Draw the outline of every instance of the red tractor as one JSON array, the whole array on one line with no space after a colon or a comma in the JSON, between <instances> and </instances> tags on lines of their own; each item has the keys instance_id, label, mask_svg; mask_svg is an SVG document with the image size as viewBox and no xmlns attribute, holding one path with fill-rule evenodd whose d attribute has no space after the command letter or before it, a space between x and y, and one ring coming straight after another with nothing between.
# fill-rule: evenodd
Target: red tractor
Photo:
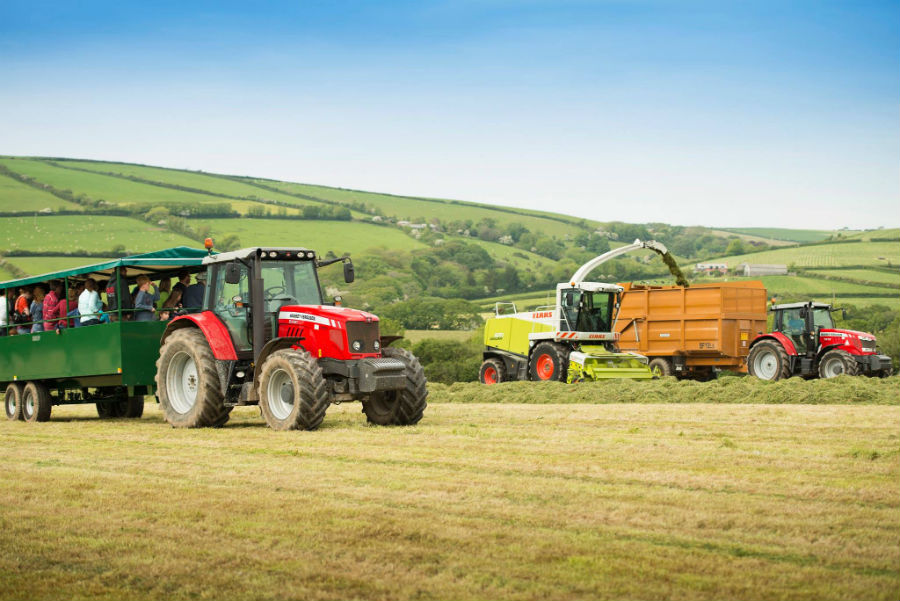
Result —
<instances>
[{"instance_id":1,"label":"red tractor","mask_svg":"<svg viewBox=\"0 0 900 601\"><path fill-rule=\"evenodd\" d=\"M354 270L349 257L317 262L315 251L301 248L249 248L211 255L202 261L208 275L203 310L177 317L169 323L162 338L156 377L158 399L167 421L175 427L216 427L225 424L233 407L258 404L269 427L279 430L318 428L330 403L360 401L369 422L381 425L413 425L421 419L426 406L427 388L422 365L408 350L388 347L397 337L380 337L378 317L366 312L323 303L317 268L342 260L345 282L353 282Z\"/></svg>"},{"instance_id":2,"label":"red tractor","mask_svg":"<svg viewBox=\"0 0 900 601\"><path fill-rule=\"evenodd\" d=\"M831 314L833 310L830 304L810 302L776 305L771 308L774 313L774 332L757 336L751 344L748 359L749 373L763 380L778 380L796 375L806 378L830 378L844 374L888 377L892 372L891 357L877 353L876 339L872 334L850 330L836 329Z\"/></svg>"}]
</instances>

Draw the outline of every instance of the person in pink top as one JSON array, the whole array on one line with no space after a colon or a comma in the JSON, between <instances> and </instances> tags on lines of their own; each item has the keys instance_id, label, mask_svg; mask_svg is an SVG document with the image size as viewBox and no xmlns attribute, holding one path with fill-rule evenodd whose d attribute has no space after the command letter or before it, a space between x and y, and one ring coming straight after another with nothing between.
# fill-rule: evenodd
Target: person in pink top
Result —
<instances>
[{"instance_id":1,"label":"person in pink top","mask_svg":"<svg viewBox=\"0 0 900 601\"><path fill-rule=\"evenodd\" d=\"M65 315L65 309L66 305L65 300L60 298L63 294L63 284L58 280L54 280L50 282L50 291L44 296L43 305L44 331L50 331L60 326L59 318ZM65 327L65 323L61 323L61 327ZM62 308L63 313L60 312Z\"/></svg>"}]
</instances>

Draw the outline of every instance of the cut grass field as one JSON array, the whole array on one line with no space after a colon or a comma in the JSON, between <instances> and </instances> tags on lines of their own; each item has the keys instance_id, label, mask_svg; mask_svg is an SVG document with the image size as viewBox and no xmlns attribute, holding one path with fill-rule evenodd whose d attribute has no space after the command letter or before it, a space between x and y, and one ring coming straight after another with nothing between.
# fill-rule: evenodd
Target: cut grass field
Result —
<instances>
[{"instance_id":1,"label":"cut grass field","mask_svg":"<svg viewBox=\"0 0 900 601\"><path fill-rule=\"evenodd\" d=\"M444 599L897 599L900 588L899 408L895 406L670 404L554 405L432 403L419 426L404 428L367 427L357 405L332 406L319 432L275 432L267 429L254 408L238 408L230 424L219 430L172 430L150 404L143 419L100 421L90 406L56 408L51 423L1 422L0 539L0 599L235 599L439 598Z\"/></svg>"},{"instance_id":2,"label":"cut grass field","mask_svg":"<svg viewBox=\"0 0 900 601\"><path fill-rule=\"evenodd\" d=\"M133 218L101 215L80 216L57 216L0 218L0 250L21 249L33 251L58 251L62 253L83 250L91 252L109 251L119 244L124 245L129 251L144 252L182 245L196 247L198 242Z\"/></svg>"}]
</instances>

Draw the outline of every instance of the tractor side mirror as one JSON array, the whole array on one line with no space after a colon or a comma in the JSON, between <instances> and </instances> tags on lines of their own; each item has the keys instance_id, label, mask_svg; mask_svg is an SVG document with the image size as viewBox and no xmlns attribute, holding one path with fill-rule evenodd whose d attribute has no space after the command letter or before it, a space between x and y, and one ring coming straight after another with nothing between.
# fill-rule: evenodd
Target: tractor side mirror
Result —
<instances>
[{"instance_id":1,"label":"tractor side mirror","mask_svg":"<svg viewBox=\"0 0 900 601\"><path fill-rule=\"evenodd\" d=\"M344 279L347 284L352 283L355 279L355 274L354 267L352 261L348 260L349 261L343 263L343 269Z\"/></svg>"},{"instance_id":2,"label":"tractor side mirror","mask_svg":"<svg viewBox=\"0 0 900 601\"><path fill-rule=\"evenodd\" d=\"M240 265L236 260L226 264L225 271L225 282L229 284L239 284L241 280L241 270Z\"/></svg>"}]
</instances>

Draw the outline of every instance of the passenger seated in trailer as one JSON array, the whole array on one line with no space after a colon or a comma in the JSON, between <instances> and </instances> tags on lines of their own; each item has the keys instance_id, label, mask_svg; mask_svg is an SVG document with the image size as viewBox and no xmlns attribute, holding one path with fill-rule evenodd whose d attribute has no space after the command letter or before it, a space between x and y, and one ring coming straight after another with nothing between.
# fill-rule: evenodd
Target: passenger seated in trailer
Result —
<instances>
[{"instance_id":1,"label":"passenger seated in trailer","mask_svg":"<svg viewBox=\"0 0 900 601\"><path fill-rule=\"evenodd\" d=\"M190 283L190 276L189 272L185 270L180 270L177 275L177 281L172 288L172 291L178 290L182 298L187 288Z\"/></svg>"},{"instance_id":2,"label":"passenger seated in trailer","mask_svg":"<svg viewBox=\"0 0 900 601\"><path fill-rule=\"evenodd\" d=\"M31 326L27 325L32 321L30 307L32 296L32 292L27 288L19 288L19 295L16 300L14 310L14 321L17 325L16 330L18 334L26 334L30 332Z\"/></svg>"},{"instance_id":3,"label":"passenger seated in trailer","mask_svg":"<svg viewBox=\"0 0 900 601\"><path fill-rule=\"evenodd\" d=\"M135 300L135 321L151 321L155 319L156 308L155 303L160 299L159 290L153 286L148 276L140 274L137 278L138 291Z\"/></svg>"},{"instance_id":4,"label":"passenger seated in trailer","mask_svg":"<svg viewBox=\"0 0 900 601\"><path fill-rule=\"evenodd\" d=\"M45 293L44 288L40 285L34 286L33 297L30 307L31 318L33 322L31 329L32 333L40 332L44 331L43 320L43 301L45 297Z\"/></svg>"},{"instance_id":5,"label":"passenger seated in trailer","mask_svg":"<svg viewBox=\"0 0 900 601\"><path fill-rule=\"evenodd\" d=\"M127 268L121 265L118 270L114 271L107 283L106 288L108 307L114 321L118 319L117 312L120 307L122 309L122 320L131 320L133 306L132 298L128 290L127 281ZM121 298L121 307L118 304Z\"/></svg>"},{"instance_id":6,"label":"passenger seated in trailer","mask_svg":"<svg viewBox=\"0 0 900 601\"><path fill-rule=\"evenodd\" d=\"M80 324L82 326L89 326L101 323L102 304L98 295L96 282L93 278L89 278L84 282L85 286L84 291L78 296L78 309Z\"/></svg>"},{"instance_id":7,"label":"passenger seated in trailer","mask_svg":"<svg viewBox=\"0 0 900 601\"><path fill-rule=\"evenodd\" d=\"M43 305L44 331L51 331L65 326L64 320L59 319L65 315L66 300L61 298L64 293L64 288L61 280L52 280L49 285L50 289L44 298Z\"/></svg>"},{"instance_id":8,"label":"passenger seated in trailer","mask_svg":"<svg viewBox=\"0 0 900 601\"><path fill-rule=\"evenodd\" d=\"M203 271L195 275L196 283L187 287L182 297L182 305L186 312L193 313L200 312L202 309L206 285L206 275Z\"/></svg>"},{"instance_id":9,"label":"passenger seated in trailer","mask_svg":"<svg viewBox=\"0 0 900 601\"><path fill-rule=\"evenodd\" d=\"M160 320L169 320L175 313L175 312L181 308L181 299L182 295L181 290L177 288L173 288L167 299L162 304L159 315Z\"/></svg>"},{"instance_id":10,"label":"passenger seated in trailer","mask_svg":"<svg viewBox=\"0 0 900 601\"><path fill-rule=\"evenodd\" d=\"M7 289L0 293L0 336L8 336L9 307L12 305L12 296L13 292L11 289Z\"/></svg>"},{"instance_id":11,"label":"passenger seated in trailer","mask_svg":"<svg viewBox=\"0 0 900 601\"><path fill-rule=\"evenodd\" d=\"M78 308L78 290L83 289L83 285L73 285L73 287L69 288L67 294L67 299L65 313L70 319L67 320L67 327L80 327L81 323L79 318L80 314Z\"/></svg>"}]
</instances>

